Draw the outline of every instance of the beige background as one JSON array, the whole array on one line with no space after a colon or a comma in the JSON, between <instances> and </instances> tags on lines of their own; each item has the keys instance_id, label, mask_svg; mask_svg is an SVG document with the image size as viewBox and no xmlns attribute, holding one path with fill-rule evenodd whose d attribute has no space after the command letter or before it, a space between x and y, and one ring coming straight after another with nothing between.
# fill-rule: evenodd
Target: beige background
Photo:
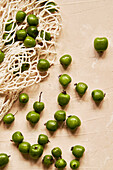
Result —
<instances>
[{"instance_id":1,"label":"beige background","mask_svg":"<svg viewBox=\"0 0 113 170\"><path fill-rule=\"evenodd\" d=\"M22 132L25 138L25 140L33 144L37 142L37 138L40 133L44 133L48 135L51 142L47 145L46 145L43 156L46 154L50 154L52 147L58 146L62 149L63 157L67 162L67 166L66 170L69 170L69 163L74 157L70 150L71 146L78 144L82 145L86 148L86 152L81 160L81 164L79 170L113 170L113 98L113 35L113 0L55 0L60 5L63 22L63 27L61 35L58 41L57 51L58 55L54 66L50 70L50 76L44 80L44 81L25 90L29 94L30 100L23 108L18 101L14 104L10 112L14 113L18 110L15 121L9 128L1 122L0 129L0 152L4 152L11 155L10 161L5 170L43 170L44 168L41 163L42 157L36 162L28 157L24 157L10 141L12 134L18 130ZM67 89L67 91L71 97L70 103L66 107L67 116L73 114L77 115L81 119L82 123L81 127L75 133L71 133L65 126L56 131L52 136L45 128L44 124L48 119L53 119L55 111L61 108L57 103L57 96L63 89L58 81L58 74L67 73L72 77L72 82ZM26 120L26 114L33 109L32 106L35 101L38 100L38 96L41 91L43 92L42 100L46 106L44 110L41 114L40 122L33 128ZM105 54L101 57L94 51L93 44L93 39L98 36L104 36L108 37L109 43L109 47ZM106 97L99 107L97 107L91 98L91 91L97 88L102 89L106 93ZM88 85L87 93L81 99L75 92L73 83L81 81L86 82ZM70 54L73 58L73 62L67 70L64 70L59 63L59 58L66 53ZM48 169L55 170L54 166Z\"/></svg>"}]
</instances>

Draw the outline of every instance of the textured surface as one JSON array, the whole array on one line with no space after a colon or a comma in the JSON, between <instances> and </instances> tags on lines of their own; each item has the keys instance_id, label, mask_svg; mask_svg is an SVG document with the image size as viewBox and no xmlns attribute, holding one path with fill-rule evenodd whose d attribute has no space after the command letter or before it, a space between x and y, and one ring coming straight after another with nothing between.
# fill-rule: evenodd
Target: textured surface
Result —
<instances>
[{"instance_id":1,"label":"textured surface","mask_svg":"<svg viewBox=\"0 0 113 170\"><path fill-rule=\"evenodd\" d=\"M99 0L95 1L93 0L89 1L83 0L71 0L67 2L67 0L55 0L60 4L63 21L63 28L62 33L58 42L58 49L57 47L58 58L64 54L69 53L73 58L73 62L67 70L64 70L59 63L58 59L56 61L55 66L50 69L50 76L38 85L35 85L25 90L29 95L30 99L28 104L24 107L21 106L18 101L13 105L11 112L14 113L18 110L15 122L10 127L6 127L2 122L0 126L0 152L5 152L11 155L10 161L5 170L21 170L19 169L29 170L44 169L41 163L42 157L36 162L26 157L22 156L18 150L10 141L12 135L16 130L20 130L25 135L25 140L33 144L37 142L37 138L40 133L44 133L48 135L51 142L45 147L43 156L50 153L51 149L56 146L60 146L63 152L63 157L68 163L66 170L69 170L69 162L74 158L70 151L71 146L78 144L85 146L86 152L81 160L81 164L79 170L113 170L113 134L112 136L113 128L113 88L112 82L113 76L113 37L113 18L112 20L113 12L113 0ZM58 81L58 75L62 73L67 73L72 76L73 81L67 89L67 91L71 96L70 104L64 109L67 111L67 115L74 114L81 118L82 124L80 128L74 133L72 133L63 126L52 135L45 129L44 123L48 120L53 118L54 112L60 108L57 103L57 96L62 90L62 88ZM45 110L41 114L40 122L34 127L30 126L25 118L27 113L33 109L32 106L34 102L38 99L38 95L42 90L43 92L42 100L45 102L46 106ZM101 57L93 50L93 39L98 36L104 36L108 37L109 43L109 47L105 54ZM80 81L83 81L87 83L89 88L86 95L81 100L75 92L73 84ZM102 89L106 94L105 100L97 107L91 98L91 91L97 88ZM49 170L54 170L53 165Z\"/></svg>"}]
</instances>

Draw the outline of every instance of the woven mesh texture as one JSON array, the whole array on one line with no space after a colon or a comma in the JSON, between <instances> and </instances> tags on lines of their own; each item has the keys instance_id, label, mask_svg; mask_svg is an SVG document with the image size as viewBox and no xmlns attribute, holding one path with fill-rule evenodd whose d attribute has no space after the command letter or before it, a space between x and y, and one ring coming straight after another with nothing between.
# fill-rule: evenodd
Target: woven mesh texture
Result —
<instances>
[{"instance_id":1,"label":"woven mesh texture","mask_svg":"<svg viewBox=\"0 0 113 170\"><path fill-rule=\"evenodd\" d=\"M49 3L54 1L46 0L4 0L0 1L0 22L1 20L0 29L0 50L1 50L5 53L5 57L3 62L0 65L0 94L5 94L6 96L3 103L2 107L0 109L0 117L1 119L6 112L10 109L13 103L17 98L20 92L25 88L34 84L34 83L38 83L43 79L48 76L49 72L42 73L37 70L37 65L39 58L43 58L47 59L50 63L50 65L54 64L54 62L56 55L56 50L55 52L57 38L58 38L61 28L61 18L59 6L57 4L53 5L49 5L51 4ZM37 26L39 33L37 37L36 38L36 46L31 48L26 48L24 45L23 41L15 41L16 34L16 30L17 31L21 29L27 29L28 25L27 21L27 17L29 14L33 14L37 16L39 19L39 25ZM20 24L19 25L16 21L16 15L19 10L21 10L25 12L26 13L26 17L24 21ZM12 23L12 27L10 31L5 31L6 24L9 24ZM29 65L29 69L25 71L22 71L22 66L23 64L27 64ZM51 38L49 41L45 40L45 34L50 32ZM44 31L43 34L43 38L40 37L42 29ZM4 37L3 39L4 34L8 34L8 35L5 40ZM51 12L51 9L55 9L55 12Z\"/></svg>"}]
</instances>

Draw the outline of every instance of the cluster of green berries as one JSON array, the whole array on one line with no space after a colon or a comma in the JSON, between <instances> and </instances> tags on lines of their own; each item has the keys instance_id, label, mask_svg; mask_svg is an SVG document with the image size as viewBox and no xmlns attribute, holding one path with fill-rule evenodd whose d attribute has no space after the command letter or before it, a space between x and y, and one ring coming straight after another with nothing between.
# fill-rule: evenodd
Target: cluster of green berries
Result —
<instances>
[{"instance_id":1,"label":"cluster of green berries","mask_svg":"<svg viewBox=\"0 0 113 170\"><path fill-rule=\"evenodd\" d=\"M75 169L79 168L80 164L80 161L79 160L83 155L85 151L85 148L83 146L79 145L75 145L75 146L71 148L72 153L75 157L77 159L73 159L70 163L70 167L73 169Z\"/></svg>"},{"instance_id":2,"label":"cluster of green berries","mask_svg":"<svg viewBox=\"0 0 113 170\"><path fill-rule=\"evenodd\" d=\"M34 111L30 111L26 116L26 120L28 120L31 124L35 124L39 121L40 117L40 114L43 110L45 106L43 102L41 102L41 96L42 92L41 92L39 97L39 101L34 102L33 107ZM10 113L6 114L3 118L3 122L6 124L11 124L15 119L15 115L11 114L13 113ZM21 93L19 96L19 101L21 104L25 104L29 101L29 97L28 94L24 93Z\"/></svg>"},{"instance_id":3,"label":"cluster of green berries","mask_svg":"<svg viewBox=\"0 0 113 170\"><path fill-rule=\"evenodd\" d=\"M23 142L24 138L21 132L18 131L14 133L12 137L12 141L18 144L19 150L22 153L29 153L30 157L34 158L32 159L37 159L42 155L43 151L43 147L46 143L50 142L49 141L47 136L43 134L39 135L38 142L38 144L35 144L31 146L28 142ZM71 115L66 119L66 112L63 110L59 110L55 112L54 116L55 120L50 120L46 122L46 128L50 131L56 131L58 128L59 122L63 122L66 120L66 124L68 128L72 130L76 130L81 124L81 120L76 116L75 115ZM52 150L52 155L45 155L42 161L44 165L48 166L51 165L54 161L53 157L57 158L55 165L56 168L62 168L66 167L67 164L65 160L61 158L62 150L58 147L57 147ZM39 101L36 101L33 105L34 111L30 111L26 116L26 118L30 123L35 124L39 121L41 110L42 112L44 108L44 104L45 103L41 102L41 96L42 92L41 92L39 97ZM70 162L70 167L73 169L77 169L80 165L79 158L81 158L85 150L86 149L82 146L78 145L75 146L71 148L73 155L77 158ZM58 95L58 99L57 99L60 106L64 106L68 104L70 99L70 95L65 92L67 91L64 91ZM59 76L59 82L60 82L62 86L66 88L72 80L70 76L66 74L63 74ZM82 96L84 95L88 87L85 83L79 82L81 83L77 83L75 88L79 95ZM104 94L101 90L95 90L92 92L92 96L94 100L99 102L102 101L105 95ZM64 68L67 68L70 64L72 60L71 56L69 55L65 55L60 58L60 63L62 64ZM10 114L5 115L3 119L4 123L9 124L13 122L15 118L13 114L9 113ZM29 96L25 93L21 93L19 96L19 102L23 104L26 104L29 100ZM45 72L46 65L47 67L46 63L41 71L44 70Z\"/></svg>"},{"instance_id":4,"label":"cluster of green berries","mask_svg":"<svg viewBox=\"0 0 113 170\"><path fill-rule=\"evenodd\" d=\"M23 30L18 30L16 33L16 39L20 41L24 41L24 44L26 48L28 48L35 47L36 43L35 38L38 36L39 32L37 28L37 27L39 24L39 18L38 18L33 14L31 14L27 16L27 22L29 26L27 29L28 30L22 29ZM19 23L23 22L26 16L25 12L21 11L18 11L16 15L16 21ZM41 30L40 35L40 36L42 39L46 38L44 39L48 41L52 38L51 37L50 33L46 32L45 33L45 38L44 35L44 30Z\"/></svg>"},{"instance_id":5,"label":"cluster of green berries","mask_svg":"<svg viewBox=\"0 0 113 170\"><path fill-rule=\"evenodd\" d=\"M49 141L48 136L44 134L40 134L38 137L38 144L29 145L31 144L28 142L23 141L24 139L24 138L23 134L19 131L18 131L16 132L12 135L12 139L11 141L15 143L18 147L19 151L23 154L29 154L31 158L36 159L38 159L43 153L44 145L48 143Z\"/></svg>"},{"instance_id":6,"label":"cluster of green berries","mask_svg":"<svg viewBox=\"0 0 113 170\"><path fill-rule=\"evenodd\" d=\"M32 146L29 142L25 142L24 139L24 137L22 133L20 131L16 131L12 136L12 138L11 142L14 142L17 146L19 150L22 154L29 154L29 156L33 159L37 159L42 156L44 148L45 145L49 142L50 142L47 135L43 134L40 134L38 137L38 141L37 139L38 144L33 144ZM51 152L52 155L45 155L42 160L42 163L46 166L48 167L54 163L54 160L55 161L55 165L56 168L62 168L62 169L66 167L67 163L63 158L62 160L62 150L58 147L56 147L52 149ZM75 157L77 159L75 159L70 162L70 166L72 169L76 169L80 166L79 159L82 157L85 150L85 148L84 147L80 145L77 145L71 148L72 153ZM7 154L1 153L0 156L0 167L4 167L9 161L9 156ZM53 159L55 158L56 160L56 161Z\"/></svg>"},{"instance_id":7,"label":"cluster of green berries","mask_svg":"<svg viewBox=\"0 0 113 170\"><path fill-rule=\"evenodd\" d=\"M25 153L29 153L29 154L32 158L37 159L42 155L43 151L43 146L47 143L49 142L48 138L46 135L40 134L38 140L38 144L35 144L31 146L28 142L23 142L24 138L21 132L15 132L12 137L12 141L13 141L20 146L19 147L20 152ZM66 125L69 129L74 130L75 130L81 125L81 121L77 116L73 115L68 116L67 120L66 117L66 112L63 110L59 110L55 112L54 116L55 120L50 120L46 122L46 128L50 131L56 131L58 128L59 122L64 122L66 119ZM57 158L55 165L56 168L64 168L67 164L65 160L61 158L61 156L62 152L60 148L57 147L52 150L52 155L45 155L43 159L43 164L47 166L51 165L54 161L53 157ZM36 101L33 105L34 111L30 111L26 116L26 118L30 123L35 124L39 121L41 110L42 112L44 108L44 104L45 103L41 102L41 96L42 92L41 92L39 97L39 101ZM77 169L80 165L80 163L78 159L82 156L85 150L83 146L77 145L71 148L73 155L77 158L70 162L70 167L73 169ZM70 95L65 92L67 91L64 91L58 95L58 99L57 99L60 106L63 106L67 105L70 99ZM72 80L70 76L66 74L63 74L59 76L59 81L64 88L66 88ZM75 88L77 92L80 96L84 95L88 87L85 83L79 82L81 83L76 84ZM92 92L92 96L94 100L99 102L102 101L105 95L104 94L101 90L95 90ZM60 58L60 63L64 66L62 67L67 68L70 64L72 60L71 56L69 55L65 55ZM15 118L13 114L9 113L10 114L5 115L3 119L4 123L9 124L13 122ZM29 96L25 93L21 93L19 96L19 102L23 104L26 104L29 100ZM46 66L47 63L46 63L41 71L45 70Z\"/></svg>"},{"instance_id":8,"label":"cluster of green berries","mask_svg":"<svg viewBox=\"0 0 113 170\"><path fill-rule=\"evenodd\" d=\"M48 136L44 135L45 134L40 134L38 137L38 144L29 145L31 144L28 142L24 142L24 137L23 135L19 130L12 135L12 139L11 141L15 143L18 147L19 151L23 154L29 154L32 159L37 159L42 156L45 144L47 144L49 141ZM42 160L42 163L46 166L48 167L54 163L54 158L56 159L55 163L55 167L59 169L59 168L63 168L62 169L66 167L67 163L63 158L62 160L62 150L58 147L56 147L52 149L51 152L52 155L45 155ZM75 145L75 146L71 148L72 154L74 155L76 159L72 160L70 163L70 167L73 169L77 169L80 165L79 159L82 157L85 150L85 148L83 146L79 145ZM1 161L1 156L0 159Z\"/></svg>"},{"instance_id":9,"label":"cluster of green berries","mask_svg":"<svg viewBox=\"0 0 113 170\"><path fill-rule=\"evenodd\" d=\"M31 111L26 115L26 119L32 124L36 124L39 120L40 118L40 114L43 110L45 106L43 102L41 102L41 96L42 92L41 92L39 97L39 101L34 102L33 106L34 110L35 111Z\"/></svg>"},{"instance_id":10,"label":"cluster of green berries","mask_svg":"<svg viewBox=\"0 0 113 170\"><path fill-rule=\"evenodd\" d=\"M69 129L74 130L75 130L81 125L81 121L77 116L73 115L68 116L67 120L66 117L66 112L63 110L59 110L55 112L54 116L55 120L50 120L46 122L46 128L50 131L56 131L58 127L59 124L58 123L64 122L66 119L66 125ZM77 169L80 165L79 158L82 157L83 153L84 153L85 149L83 146L77 145L71 148L73 155L77 158L70 162L70 165L71 169ZM62 153L61 149L58 147L57 147L52 150L52 155L57 159L55 163L55 167L59 169L60 168L65 168L67 164L67 162L61 157ZM70 97L66 92L67 91L64 91L58 95L58 99L57 99L60 106L64 106L68 104L69 103ZM63 74L59 76L59 81L61 85L65 88L70 84L72 80L70 76L66 74ZM60 58L60 62L65 69L69 66L72 60L71 56L69 55L65 55ZM46 155L43 160L43 162L46 161L45 164L46 165L48 165L46 158L47 157L51 159L52 161L49 161L50 165L53 163L53 158L52 159L51 155Z\"/></svg>"},{"instance_id":11,"label":"cluster of green berries","mask_svg":"<svg viewBox=\"0 0 113 170\"><path fill-rule=\"evenodd\" d=\"M54 161L53 156L56 160L55 163L55 167L59 169L61 168L62 169L66 167L67 163L63 158L62 160L62 150L58 147L54 147L56 148L53 148L51 152L53 154L51 155L46 155L44 156L43 161L42 161L45 166L49 166L53 164ZM84 152L85 152L85 148L83 146L79 145L75 145L75 146L71 148L72 153L75 157L75 159L73 159L70 163L71 170L72 169L77 169L80 165L79 159L82 157Z\"/></svg>"},{"instance_id":12,"label":"cluster of green berries","mask_svg":"<svg viewBox=\"0 0 113 170\"><path fill-rule=\"evenodd\" d=\"M23 41L24 41L24 43L25 47L30 48L30 47L34 47L36 44L35 38L38 36L39 32L37 29L37 25L39 24L39 18L38 18L33 14L31 14L27 16L27 20L29 27L28 26L27 30L23 29L17 31L16 34L16 40ZM16 26L16 24L20 24L21 23L25 20L26 16L26 13L23 11L18 11L16 15L16 23L12 22L12 19L8 20L8 24L6 24L5 29L5 31L10 32L8 31L14 30L14 29ZM46 6L47 11L51 12L52 13L53 13L58 10L54 7L57 5L53 2L49 2L47 3L46 4L47 8ZM45 39L47 41L51 40L51 36L49 32L45 32L45 33L44 35L44 30L42 30L41 29L40 36L43 40ZM10 33L6 33L3 35L3 39L7 39L9 40L5 45L11 44L12 42L11 35L8 34ZM28 33L28 37L27 35ZM13 36L13 33L12 34Z\"/></svg>"},{"instance_id":13,"label":"cluster of green berries","mask_svg":"<svg viewBox=\"0 0 113 170\"><path fill-rule=\"evenodd\" d=\"M24 29L18 30L16 33L15 41L24 41L24 44L26 48L28 48L35 47L36 45L36 40L35 40L38 35L39 35L39 31L38 31L37 27L39 24L39 18L37 18L37 16L33 14L31 14L27 16L27 20L28 26L26 30ZM11 37L12 34L13 36L14 30L11 34L11 36L9 33L10 31L15 29L16 25L16 24L20 24L24 21L26 17L26 13L23 11L18 11L16 15L16 23L13 22L12 19L8 20L7 22L8 22L5 27L5 31L8 32L3 35L3 39L7 39L9 41L4 44L6 45L11 44L13 40ZM38 61L37 68L40 71L47 71L50 66L50 63L45 59L41 59ZM50 33L43 30L40 31L40 36L42 39L43 40L50 41L51 39L51 35ZM58 10L54 7L57 5L53 2L50 2L46 3L46 8L49 12L53 13ZM30 66L29 63L23 63L21 67L21 72L28 70ZM2 63L5 57L5 55L1 50L0 52L0 63ZM19 70L12 72L17 75L18 75Z\"/></svg>"},{"instance_id":14,"label":"cluster of green berries","mask_svg":"<svg viewBox=\"0 0 113 170\"><path fill-rule=\"evenodd\" d=\"M80 120L77 116L73 115L72 116L68 116L67 121L66 118L66 112L63 110L59 110L55 112L54 116L55 120L51 120L47 121L45 125L46 125L46 128L50 131L56 131L58 128L58 122L64 122L66 119L66 124L68 128L73 129L75 129L81 125L81 121ZM41 92L39 97L39 101L36 101L33 105L34 111L30 111L26 116L26 118L30 123L35 124L39 121L40 117L40 112L43 111L44 107L45 107L43 102L41 102L41 96L42 92ZM29 98L27 94L25 93L21 93L19 97L19 101L22 103L24 103L24 104L28 102Z\"/></svg>"},{"instance_id":15,"label":"cluster of green berries","mask_svg":"<svg viewBox=\"0 0 113 170\"><path fill-rule=\"evenodd\" d=\"M55 161L55 167L58 168L64 168L66 165L67 164L65 160L61 158L62 152L60 148L58 147L56 147L52 149L51 152L52 155L45 155L43 158L42 163L47 167L48 167L54 163ZM55 157L56 161L54 159Z\"/></svg>"},{"instance_id":16,"label":"cluster of green berries","mask_svg":"<svg viewBox=\"0 0 113 170\"><path fill-rule=\"evenodd\" d=\"M57 99L60 106L64 106L68 104L70 100L70 95L65 92L67 91L64 91L58 95L58 99ZM75 89L78 94L82 97L85 94L87 89L88 89L88 85L83 82L78 82L80 83L73 84L75 85ZM96 89L97 90L93 90L91 95L92 95L93 100L96 102L100 102L104 99L105 95L102 90ZM72 80L71 77L67 74L63 74L59 76L59 81L61 85L65 88L69 85L69 82L70 84ZM70 64L72 60L71 56L69 55L65 55L60 58L60 62L64 68L67 68Z\"/></svg>"},{"instance_id":17,"label":"cluster of green berries","mask_svg":"<svg viewBox=\"0 0 113 170\"><path fill-rule=\"evenodd\" d=\"M30 111L26 116L26 118L31 124L35 124L39 121L40 117L40 113L43 111L44 107L45 107L43 102L41 102L41 96L42 92L41 92L39 97L39 101L34 102L33 107L34 111ZM19 102L23 104L26 104L29 100L29 96L25 93L21 93L19 96Z\"/></svg>"},{"instance_id":18,"label":"cluster of green berries","mask_svg":"<svg viewBox=\"0 0 113 170\"><path fill-rule=\"evenodd\" d=\"M80 120L77 116L73 115L68 116L67 120L66 117L66 112L63 110L59 110L55 112L54 116L55 120L50 120L45 123L47 130L54 132L55 131L58 129L58 125L60 125L57 123L61 123L65 121L66 119L66 126L71 130L75 130L81 125L81 121Z\"/></svg>"},{"instance_id":19,"label":"cluster of green berries","mask_svg":"<svg viewBox=\"0 0 113 170\"><path fill-rule=\"evenodd\" d=\"M93 99L96 103L99 103L104 99L105 95L105 94L102 90L96 89L94 90L93 90L91 94ZM75 89L81 97L82 96L85 94L85 93L88 87L85 83L81 82L77 83L79 84L74 84L76 85Z\"/></svg>"}]
</instances>

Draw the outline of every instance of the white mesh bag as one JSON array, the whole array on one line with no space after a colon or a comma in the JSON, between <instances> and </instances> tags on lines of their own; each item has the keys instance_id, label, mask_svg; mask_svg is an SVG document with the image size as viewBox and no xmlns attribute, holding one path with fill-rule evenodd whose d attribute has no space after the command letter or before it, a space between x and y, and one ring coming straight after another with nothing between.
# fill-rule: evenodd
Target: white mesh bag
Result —
<instances>
[{"instance_id":1,"label":"white mesh bag","mask_svg":"<svg viewBox=\"0 0 113 170\"><path fill-rule=\"evenodd\" d=\"M0 121L3 117L5 113L6 114L11 107L13 103L17 98L20 92L25 88L34 84L35 83L39 83L43 79L48 76L49 72L42 73L37 70L37 64L39 59L42 58L47 59L51 65L53 64L56 56L56 52L55 50L57 38L59 35L61 28L61 18L59 6L52 1L48 0L2 0L0 3L0 22L1 20L0 29L0 50L4 52L5 56L4 61L0 65ZM31 48L25 48L23 41L15 41L16 31L23 29L27 29L28 25L26 16L25 20L20 24L16 24L16 15L19 10L25 11L26 15L32 14L36 15L39 19L39 23L38 28L39 33L36 39L36 46ZM22 64L29 64L29 69L22 72ZM6 24L9 24L12 23L12 27L10 31L5 31ZM50 41L45 40L45 33L50 33L51 37ZM40 35L43 29L43 39ZM4 34L7 34L7 36L4 40ZM51 9L54 9L54 12L51 12ZM51 2L55 5L51 5L50 1Z\"/></svg>"}]
</instances>

